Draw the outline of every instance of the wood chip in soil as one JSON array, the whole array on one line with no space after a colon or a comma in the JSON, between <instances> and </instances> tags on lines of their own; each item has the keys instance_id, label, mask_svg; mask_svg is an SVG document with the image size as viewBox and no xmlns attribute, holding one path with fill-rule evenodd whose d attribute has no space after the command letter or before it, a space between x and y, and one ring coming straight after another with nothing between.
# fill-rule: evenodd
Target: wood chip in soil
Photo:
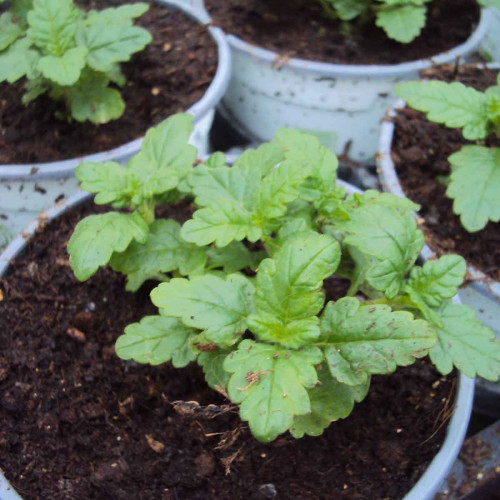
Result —
<instances>
[{"instance_id":1,"label":"wood chip in soil","mask_svg":"<svg viewBox=\"0 0 500 500\"><path fill-rule=\"evenodd\" d=\"M290 57L330 63L351 64L393 64L431 57L449 50L465 42L479 22L479 8L476 0L435 0L430 4L427 24L419 37L410 44L401 44L388 38L381 28L376 27L374 19L370 19L363 25L353 22L351 35L347 37L340 21L324 17L318 1L248 0L205 0L205 4L216 24L221 26L227 33L233 34L254 45L268 49Z\"/></svg>"},{"instance_id":2,"label":"wood chip in soil","mask_svg":"<svg viewBox=\"0 0 500 500\"><path fill-rule=\"evenodd\" d=\"M53 115L60 105L44 96L25 106L21 102L24 81L12 85L5 83L0 84L0 164L20 164L55 161L106 151L115 148L142 136L148 129L173 114L185 111L193 104L202 98L216 72L218 58L217 47L207 28L180 11L151 2L149 11L135 22L152 32L153 40L143 51L132 56L131 61L121 65L128 82L121 91L126 105L125 113L120 119L101 125L95 125L90 122L79 123L60 120ZM132 3L132 0L80 0L77 4L86 8L101 9L126 3Z\"/></svg>"},{"instance_id":3,"label":"wood chip in soil","mask_svg":"<svg viewBox=\"0 0 500 500\"><path fill-rule=\"evenodd\" d=\"M422 206L419 213L426 222L421 226L426 236L426 241L437 254L458 253L476 267L495 280L500 280L500 224L488 223L484 230L472 233L467 232L461 224L459 217L453 213L453 201L446 197L446 186L438 180L438 176L449 176L451 169L447 158L467 144L474 144L463 138L461 130L448 128L428 121L424 114L406 107L399 112L395 120L395 129L392 154L396 170L404 191L410 199ZM496 83L496 71L463 66L460 70L453 66L429 69L422 77L443 80L449 82L458 81L482 91ZM492 136L486 141L487 145L500 146L499 139Z\"/></svg>"},{"instance_id":4,"label":"wood chip in soil","mask_svg":"<svg viewBox=\"0 0 500 500\"><path fill-rule=\"evenodd\" d=\"M177 371L167 364L152 368L117 359L113 344L126 325L156 312L149 299L149 287L143 287L138 294L124 292L124 278L105 268L84 284L76 281L69 266L66 245L77 221L85 214L107 210L84 207L56 220L30 242L25 253L15 260L6 277L0 281L3 298L0 305L0 467L25 500L44 499L58 500L243 499L270 499L276 491L278 499L402 498L423 472L441 446L451 409L455 377L441 378L427 361L419 361L389 377L375 376L367 399L356 406L350 418L333 423L322 437L296 440L285 434L269 445L256 442L227 400L205 386L200 368L193 366ZM181 222L190 215L190 207L182 203L166 211ZM330 298L346 291L344 282L330 279L327 287Z\"/></svg>"}]
</instances>

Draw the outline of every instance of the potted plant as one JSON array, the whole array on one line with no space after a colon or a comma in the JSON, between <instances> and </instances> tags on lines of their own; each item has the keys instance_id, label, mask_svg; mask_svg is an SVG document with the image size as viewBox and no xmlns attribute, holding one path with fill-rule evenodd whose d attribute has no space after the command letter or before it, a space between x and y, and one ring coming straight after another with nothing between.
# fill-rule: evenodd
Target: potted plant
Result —
<instances>
[{"instance_id":1,"label":"potted plant","mask_svg":"<svg viewBox=\"0 0 500 500\"><path fill-rule=\"evenodd\" d=\"M194 115L196 125L192 140L203 153L206 148L215 105L224 93L229 77L229 53L226 41L218 28L206 27L207 16L182 2L158 0L152 3L129 3L116 7L116 1L101 0L97 4L102 10L76 8L72 0L37 0L32 3L15 0L4 6L0 24L5 35L0 41L0 86L2 93L2 123L0 165L0 211L8 228L15 234L26 226L27 222L62 197L78 189L73 173L76 166L83 161L125 161L138 151L144 133L150 126L183 109ZM52 29L54 39L45 39L46 29Z\"/></svg>"},{"instance_id":2,"label":"potted plant","mask_svg":"<svg viewBox=\"0 0 500 500\"><path fill-rule=\"evenodd\" d=\"M378 163L382 184L386 190L400 196L406 196L422 205L423 227L428 244L423 251L427 259L453 251L465 257L468 265L467 284L458 291L462 301L474 308L483 322L500 334L500 291L498 255L495 249L495 236L498 232L498 225L500 192L498 150L498 128L495 115L498 89L497 82L498 64L489 64L488 68L473 66L436 68L422 76L445 81L417 82L402 84L395 91L409 103L406 109L403 101L399 103L382 126ZM487 413L498 415L498 386L481 382L478 387L478 407ZM431 90L437 92L429 99Z\"/></svg>"},{"instance_id":3,"label":"potted plant","mask_svg":"<svg viewBox=\"0 0 500 500\"><path fill-rule=\"evenodd\" d=\"M92 484L121 489L119 477L157 477L153 485L137 485L153 497L166 491L178 495L248 496L254 487L261 495L292 494L364 487L373 493L373 484L366 484L366 470L360 470L355 480L319 481L323 470L318 461L346 451L353 456L353 447L339 444L332 454L329 431L339 439L352 434L335 431L335 427L351 420L372 437L355 443L360 452L358 465L367 461L363 445L375 444L394 470L406 470L396 483L387 480L388 468L377 462L380 493L391 491L400 498L411 488L407 498L432 498L455 458L466 429L473 391L472 380L460 375L457 404L452 411L452 385L436 396L448 383L427 364L413 364L428 354L440 373L449 374L455 365L468 375L497 379L500 368L494 334L478 322L472 311L453 299L465 273L465 263L459 256L447 256L423 266L414 265L425 241L410 210L417 208L411 201L375 191L362 192L336 182L337 158L313 136L288 129L278 131L276 140L240 155L233 167L226 167L224 154L216 153L193 168L196 152L188 143L191 119L178 114L147 133L140 152L123 167L116 163L83 163L75 172L85 190L95 194L96 207L76 225L67 245L70 266L81 284L74 282L66 266L63 289L74 288L80 302L71 321L85 321L85 332L72 325L65 334L83 346L65 359L74 367L64 390L71 392L82 375L90 374L92 386L115 385L111 393L105 388L105 401L88 387L55 408L37 424L54 438L66 440L61 405L74 412L64 417L78 421L79 406L88 418L111 419L103 431L114 433L115 426L125 425L117 441L111 436L113 463L92 464ZM386 434L399 436L404 429L392 426L405 420L407 439L427 420L423 436L414 441L421 459L430 452L426 446L440 430L431 428L436 416L443 426L453 413L446 441L421 479L417 481L428 463L411 467L403 445L396 456ZM4 277L4 320L18 324L12 301L30 297L14 275L31 266L18 262ZM116 348L120 363L105 345L92 344L91 335L105 336L126 318L137 318L117 337ZM156 457L148 470L136 455L126 455L125 449L135 441L135 429ZM161 283L150 292L155 311L145 297L131 306L134 295L115 291L125 283L107 266L126 275L126 288L138 297L151 280ZM406 379L396 394L397 373L384 391L379 384L399 366L415 367L415 378ZM61 361L38 344L38 350L49 355L35 374L38 378L58 372ZM63 486L50 484L49 489L70 488L74 497L90 490L67 469ZM6 383L5 407L24 422L13 385ZM3 427L10 429L1 461L11 463L12 417L0 411ZM378 413L396 409L395 394L412 409L409 421L397 409L390 419ZM6 250L4 271L26 241L19 239ZM192 370L169 371L159 383L144 382L161 374L167 362L179 369L191 364ZM293 482L277 458L286 453L298 477ZM221 464L214 463L212 438L219 436L224 456ZM49 298L37 280L38 297L51 303L63 300L54 287ZM151 396L134 417L129 411L140 394ZM258 485L266 473L255 471L256 460L272 472L273 481ZM164 423L150 433L143 419L157 416ZM166 459L167 474L159 481L153 464ZM39 265L50 237L44 236L45 243L35 244ZM196 365L201 365L207 385L214 390L208 399ZM106 355L93 371L86 356ZM101 373L114 365L123 371L111 378ZM30 268L35 276L53 276L52 271ZM186 438L183 449L171 450L175 440ZM228 475L232 468L245 468L243 483L237 472ZM365 398L368 410L352 411ZM66 252L51 240L50 251ZM22 479L10 469L9 477L18 483ZM417 396L417 386L425 391L425 398ZM380 405L381 392L390 399ZM434 445L428 460L440 449ZM27 378L20 389L29 391ZM132 394L128 382L140 391ZM237 412L251 433L238 421ZM337 464L345 476L345 463ZM50 263L61 261L53 254ZM99 311L101 322L91 312ZM7 374L18 369L7 366Z\"/></svg>"},{"instance_id":4,"label":"potted plant","mask_svg":"<svg viewBox=\"0 0 500 500\"><path fill-rule=\"evenodd\" d=\"M317 135L326 146L357 161L370 161L375 155L380 121L394 98L393 86L399 81L416 79L419 70L430 67L433 63L447 63L466 56L478 48L487 31L490 13L481 10L475 0L452 2L445 0L395 2L382 0L362 0L351 2L328 0L310 2L297 0L287 2L254 0L245 2L238 1L206 0L205 5L215 24L222 27L227 34L232 56L232 75L228 90L221 103L221 112L246 136L255 141L271 140L278 126L296 127Z\"/></svg>"}]
</instances>

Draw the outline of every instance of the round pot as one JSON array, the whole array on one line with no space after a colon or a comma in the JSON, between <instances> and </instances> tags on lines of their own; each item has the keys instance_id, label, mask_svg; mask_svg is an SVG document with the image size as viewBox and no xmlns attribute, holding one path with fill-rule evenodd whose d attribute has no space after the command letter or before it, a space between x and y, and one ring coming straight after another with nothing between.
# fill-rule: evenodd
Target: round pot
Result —
<instances>
[{"instance_id":1,"label":"round pot","mask_svg":"<svg viewBox=\"0 0 500 500\"><path fill-rule=\"evenodd\" d=\"M137 153L142 143L142 137L117 148L104 152L56 162L16 165L0 165L0 215L8 217L3 222L12 234L16 234L27 226L28 222L63 196L67 197L78 190L78 182L74 176L74 170L80 163L114 161L123 163ZM218 67L214 78L202 98L191 106L186 112L194 116L194 129L190 142L197 147L200 155L207 153L209 132L212 124L215 108L226 90L230 76L230 51L225 37L219 28L209 26L210 33L218 48ZM210 19L204 10L186 5L185 0L155 0L168 6L180 9L188 15L203 24L208 24Z\"/></svg>"},{"instance_id":2,"label":"round pot","mask_svg":"<svg viewBox=\"0 0 500 500\"><path fill-rule=\"evenodd\" d=\"M492 329L495 333L497 338L500 338L500 282L493 280L471 264L467 263L467 275L470 279L467 285L459 289L458 294L462 303L466 304L475 310L477 316L484 325ZM404 100L398 100L394 106L387 113L387 119L382 122L379 141L379 147L377 155L377 168L383 189L401 197L406 197L397 175L391 153L395 126L391 119L397 114L397 110L405 107ZM478 379L475 407L480 412L496 418L500 418L500 384ZM426 244L422 252L422 257L426 260L436 258L436 253ZM496 69L500 67L498 63L488 64L489 68Z\"/></svg>"},{"instance_id":3,"label":"round pot","mask_svg":"<svg viewBox=\"0 0 500 500\"><path fill-rule=\"evenodd\" d=\"M485 53L488 58L493 61L500 61L500 39L499 35L500 29L500 9L494 8L490 8L490 26L483 43L481 46L481 51Z\"/></svg>"},{"instance_id":4,"label":"round pot","mask_svg":"<svg viewBox=\"0 0 500 500\"><path fill-rule=\"evenodd\" d=\"M317 135L323 144L341 154L350 142L349 156L352 160L367 161L374 157L376 150L379 124L386 110L395 98L393 87L398 82L417 78L419 71L438 63L452 62L458 58L464 58L479 47L487 32L490 19L490 12L483 9L479 24L468 40L463 44L432 58L391 65L364 65L332 64L299 59L284 60L277 53L252 45L233 35L227 35L232 57L232 73L228 89L219 107L220 111L238 131L253 141L268 141L274 137L276 129L282 126L293 127Z\"/></svg>"},{"instance_id":5,"label":"round pot","mask_svg":"<svg viewBox=\"0 0 500 500\"><path fill-rule=\"evenodd\" d=\"M453 413L449 423L445 440L440 450L422 476L404 498L404 500L432 500L448 474L460 450L469 422L474 394L474 380L463 375L459 375ZM21 253L25 247L28 239L45 223L57 217L66 211L92 199L90 194L80 191L40 215L37 220L32 221L24 232L12 241L0 256L0 278L7 273L11 260ZM0 500L22 500L5 478L0 469ZM337 182L346 189L348 195L361 190L342 181ZM455 297L455 301L459 303L459 298Z\"/></svg>"}]
</instances>

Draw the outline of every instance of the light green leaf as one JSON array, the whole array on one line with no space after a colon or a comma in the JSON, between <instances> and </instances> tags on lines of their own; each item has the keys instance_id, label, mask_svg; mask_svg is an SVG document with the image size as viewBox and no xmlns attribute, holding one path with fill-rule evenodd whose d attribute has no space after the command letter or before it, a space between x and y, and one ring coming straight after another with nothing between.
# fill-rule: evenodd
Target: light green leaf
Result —
<instances>
[{"instance_id":1,"label":"light green leaf","mask_svg":"<svg viewBox=\"0 0 500 500\"><path fill-rule=\"evenodd\" d=\"M157 169L177 172L178 177L182 178L190 172L197 155L197 151L195 147L187 143L193 130L192 116L188 114L177 114L171 116L160 124L148 131L145 137L141 148L141 152L148 156Z\"/></svg>"},{"instance_id":2,"label":"light green leaf","mask_svg":"<svg viewBox=\"0 0 500 500\"><path fill-rule=\"evenodd\" d=\"M337 189L335 185L338 162L337 158L331 150L321 144L315 135L303 133L293 129L281 128L276 131L276 140L284 150L286 159L298 163L303 163L309 174L315 176L321 185L324 192L328 192Z\"/></svg>"},{"instance_id":3,"label":"light green leaf","mask_svg":"<svg viewBox=\"0 0 500 500\"><path fill-rule=\"evenodd\" d=\"M384 291L388 298L393 298L400 292L402 281L414 263L424 245L424 238L422 232L418 230L415 219L411 213L399 211L390 207L371 204L365 204L352 211L350 220L339 226L348 233L344 240L344 244L353 246L362 254L371 257L375 264L369 259L365 262L359 259L359 255L351 252L351 254L360 267L367 265L366 280L375 290Z\"/></svg>"},{"instance_id":4,"label":"light green leaf","mask_svg":"<svg viewBox=\"0 0 500 500\"><path fill-rule=\"evenodd\" d=\"M80 17L80 13L79 9L75 7L73 0L34 0L32 9L27 16L29 27L27 32L28 36L37 46L46 51L51 55L57 56L61 56L70 48L75 46L75 36L78 25L77 21Z\"/></svg>"},{"instance_id":5,"label":"light green leaf","mask_svg":"<svg viewBox=\"0 0 500 500\"><path fill-rule=\"evenodd\" d=\"M355 18L369 7L370 0L327 0L333 5L340 19L347 21L351 20Z\"/></svg>"},{"instance_id":6,"label":"light green leaf","mask_svg":"<svg viewBox=\"0 0 500 500\"><path fill-rule=\"evenodd\" d=\"M292 428L290 430L291 434L296 438L301 438L306 434L312 436L319 436L333 422L342 418L349 416L353 409L355 402L361 402L364 398L369 388L370 381L369 379L363 384L356 386L352 386L341 383L332 377L327 365L324 362L318 370L319 384L315 387L308 390L308 393L311 404L311 413L304 415L295 417Z\"/></svg>"},{"instance_id":7,"label":"light green leaf","mask_svg":"<svg viewBox=\"0 0 500 500\"><path fill-rule=\"evenodd\" d=\"M198 356L198 363L202 366L207 384L213 389L218 390L222 389L226 391L230 376L229 373L224 370L223 365L226 357L232 351L217 349L216 351L208 352L200 352Z\"/></svg>"},{"instance_id":8,"label":"light green leaf","mask_svg":"<svg viewBox=\"0 0 500 500\"><path fill-rule=\"evenodd\" d=\"M92 24L103 23L108 24L113 23L120 24L128 22L132 22L133 19L142 16L149 8L148 4L140 2L140 3L127 4L114 8L109 8L98 11L94 10L88 11L86 20L87 24Z\"/></svg>"},{"instance_id":9,"label":"light green leaf","mask_svg":"<svg viewBox=\"0 0 500 500\"><path fill-rule=\"evenodd\" d=\"M462 284L466 270L466 265L464 259L457 255L445 255L436 260L426 262L422 267L414 267L411 271L410 277L407 283L406 288L407 293L416 294L428 305L432 307L439 307L442 303L444 299L452 298L457 292L458 287Z\"/></svg>"},{"instance_id":10,"label":"light green leaf","mask_svg":"<svg viewBox=\"0 0 500 500\"><path fill-rule=\"evenodd\" d=\"M463 136L469 140L477 140L485 138L488 133L488 123L486 111L486 96L480 92L459 82L448 83L437 81L411 82L399 84L395 88L397 95L404 99L412 108L426 113L429 120L438 123L443 124L451 128L463 128Z\"/></svg>"},{"instance_id":11,"label":"light green leaf","mask_svg":"<svg viewBox=\"0 0 500 500\"><path fill-rule=\"evenodd\" d=\"M253 310L253 300L254 288L248 279L241 275L235 274L230 275L225 279L209 274L201 276L196 276L189 280L181 278L172 279L169 283L163 283L152 291L151 296L153 303L159 308L162 315L180 317L185 325L203 330L206 337L221 346L228 346L239 340L241 335L246 329L247 317Z\"/></svg>"},{"instance_id":12,"label":"light green leaf","mask_svg":"<svg viewBox=\"0 0 500 500\"><path fill-rule=\"evenodd\" d=\"M257 251L255 252L250 251L245 245L240 242L233 242L222 248L211 248L207 251L208 263L208 269L222 268L227 273L232 273L247 268L255 269L265 256L265 253Z\"/></svg>"},{"instance_id":13,"label":"light green leaf","mask_svg":"<svg viewBox=\"0 0 500 500\"><path fill-rule=\"evenodd\" d=\"M354 386L365 383L371 374L386 374L394 372L397 366L405 366L413 364L416 358L424 357L436 343L436 334L424 320L414 320L410 312L400 311L393 312L387 305L361 305L356 298L347 297L339 300L335 303L328 303L322 316L321 323L322 334L320 343L323 347L330 371L334 378L343 383Z\"/></svg>"},{"instance_id":14,"label":"light green leaf","mask_svg":"<svg viewBox=\"0 0 500 500\"><path fill-rule=\"evenodd\" d=\"M251 206L255 192L259 188L260 174L257 168L252 170L234 167L208 167L204 165L200 165L195 168L190 176L188 181L196 197L195 201L197 205L203 207L208 206L215 201L223 199L234 201L242 205L247 209L251 209Z\"/></svg>"},{"instance_id":15,"label":"light green leaf","mask_svg":"<svg viewBox=\"0 0 500 500\"><path fill-rule=\"evenodd\" d=\"M475 315L474 311L465 305L454 304L449 302L438 311L443 327L436 327L438 342L430 351L430 358L440 372L445 375L450 373L454 366L467 376L473 378L477 375L491 381L496 381L500 375L500 341L496 340L493 332L482 325Z\"/></svg>"},{"instance_id":16,"label":"light green leaf","mask_svg":"<svg viewBox=\"0 0 500 500\"><path fill-rule=\"evenodd\" d=\"M82 122L88 120L94 123L99 124L106 123L121 116L124 113L125 105L118 90L106 87L109 82L105 75L89 71L85 71L76 85L72 86L67 89L67 97L69 101L73 118L78 121Z\"/></svg>"},{"instance_id":17,"label":"light green leaf","mask_svg":"<svg viewBox=\"0 0 500 500\"><path fill-rule=\"evenodd\" d=\"M378 10L376 16L376 25L384 30L389 38L393 39L401 43L409 43L419 36L426 22L426 15L427 11L425 7L414 5L396 5L396 6Z\"/></svg>"},{"instance_id":18,"label":"light green leaf","mask_svg":"<svg viewBox=\"0 0 500 500\"><path fill-rule=\"evenodd\" d=\"M313 233L302 238L287 240L279 251L275 255L273 259L267 259L261 262L257 275L255 301L256 313L248 318L250 330L261 340L280 343L287 347L298 348L319 336L319 321L317 316L324 304L324 295L322 289L322 281L334 273L340 261L340 245L330 236Z\"/></svg>"},{"instance_id":19,"label":"light green leaf","mask_svg":"<svg viewBox=\"0 0 500 500\"><path fill-rule=\"evenodd\" d=\"M453 207L454 214L460 215L461 222L468 232L475 232L484 228L489 221L500 222L500 148L488 148L480 146L464 146L460 151L451 155L448 159L453 168L446 194L454 200Z\"/></svg>"},{"instance_id":20,"label":"light green leaf","mask_svg":"<svg viewBox=\"0 0 500 500\"><path fill-rule=\"evenodd\" d=\"M30 49L31 41L27 38L21 38L9 46L6 51L0 53L0 82L14 83L26 75L35 78L34 72L39 56L36 51Z\"/></svg>"},{"instance_id":21,"label":"light green leaf","mask_svg":"<svg viewBox=\"0 0 500 500\"><path fill-rule=\"evenodd\" d=\"M479 4L480 4L486 7L491 7L495 8L500 9L500 0L479 0Z\"/></svg>"},{"instance_id":22,"label":"light green leaf","mask_svg":"<svg viewBox=\"0 0 500 500\"><path fill-rule=\"evenodd\" d=\"M368 189L361 195L354 195L354 197L359 204L372 204L399 209L405 211L418 211L421 207L407 198L403 198L390 193L383 193L379 191Z\"/></svg>"},{"instance_id":23,"label":"light green leaf","mask_svg":"<svg viewBox=\"0 0 500 500\"><path fill-rule=\"evenodd\" d=\"M315 364L320 363L322 359L321 350L312 346L299 351L285 350L277 346L257 343L248 339L241 342L238 349L227 356L223 366L225 370L232 373L228 386L228 393L232 402L241 403L240 410L241 419L249 422L251 432L260 441L268 442L273 440L292 426L295 416L308 414L311 410L307 389L315 386L318 380Z\"/></svg>"},{"instance_id":24,"label":"light green leaf","mask_svg":"<svg viewBox=\"0 0 500 500\"><path fill-rule=\"evenodd\" d=\"M204 165L208 168L218 168L226 166L227 161L226 160L226 156L224 153L220 152L214 152L205 160Z\"/></svg>"},{"instance_id":25,"label":"light green leaf","mask_svg":"<svg viewBox=\"0 0 500 500\"><path fill-rule=\"evenodd\" d=\"M148 236L148 227L141 217L136 213L125 214L116 212L110 212L105 214L88 216L78 223L68 243L68 251L70 255L70 264L78 280L85 281L95 273L99 267L103 266L109 262L113 252L123 252L130 244L134 240L144 243Z\"/></svg>"},{"instance_id":26,"label":"light green leaf","mask_svg":"<svg viewBox=\"0 0 500 500\"><path fill-rule=\"evenodd\" d=\"M23 34L23 30L21 26L17 23L12 20L11 12L6 12L0 16L0 52L4 50L8 47L18 38Z\"/></svg>"},{"instance_id":27,"label":"light green leaf","mask_svg":"<svg viewBox=\"0 0 500 500\"><path fill-rule=\"evenodd\" d=\"M277 142L273 141L261 145L256 149L247 149L237 158L234 164L234 167L245 171L257 170L261 176L266 175L284 159L284 154L280 146Z\"/></svg>"},{"instance_id":28,"label":"light green leaf","mask_svg":"<svg viewBox=\"0 0 500 500\"><path fill-rule=\"evenodd\" d=\"M308 165L300 161L290 160L286 160L277 168L272 170L267 176L262 179L259 190L256 194L256 212L263 218L273 218L282 216L287 211L287 205L296 199L299 194L299 186L308 176L310 172Z\"/></svg>"},{"instance_id":29,"label":"light green leaf","mask_svg":"<svg viewBox=\"0 0 500 500\"><path fill-rule=\"evenodd\" d=\"M53 56L51 55L43 57L38 61L38 70L47 78L62 86L73 84L79 79L81 72L85 66L86 49L82 47L77 47L68 50L61 56Z\"/></svg>"},{"instance_id":30,"label":"light green leaf","mask_svg":"<svg viewBox=\"0 0 500 500\"><path fill-rule=\"evenodd\" d=\"M176 318L170 318L159 316L146 316L138 323L131 324L126 327L124 333L117 339L115 348L118 356L122 359L127 360L132 359L139 363L155 365L171 361L174 367L179 368L184 367L197 358L189 342L197 335L195 331L185 326Z\"/></svg>"},{"instance_id":31,"label":"light green leaf","mask_svg":"<svg viewBox=\"0 0 500 500\"><path fill-rule=\"evenodd\" d=\"M180 236L180 224L173 220L160 219L154 222L149 229L149 237L145 243L132 242L123 253L115 253L112 258L111 265L115 270L128 274L136 273L140 271L148 275L154 275L160 273L165 273L177 270L183 275L187 275L203 268L206 260L205 252L195 245L185 242Z\"/></svg>"},{"instance_id":32,"label":"light green leaf","mask_svg":"<svg viewBox=\"0 0 500 500\"><path fill-rule=\"evenodd\" d=\"M196 244L200 246L207 245L214 242L218 247L223 247L234 241L240 241L246 238L252 242L257 241L262 235L262 229L260 225L254 218L252 214L244 208L238 202L228 199L223 199L213 202L209 207L198 210L193 214L193 218L185 223L181 231L181 235L185 240Z\"/></svg>"},{"instance_id":33,"label":"light green leaf","mask_svg":"<svg viewBox=\"0 0 500 500\"><path fill-rule=\"evenodd\" d=\"M130 60L131 55L144 49L151 41L152 37L148 31L143 28L123 23L118 24L100 23L93 23L78 31L76 39L78 44L88 49L87 61L88 65L97 71L108 71L116 62L125 62Z\"/></svg>"},{"instance_id":34,"label":"light green leaf","mask_svg":"<svg viewBox=\"0 0 500 500\"><path fill-rule=\"evenodd\" d=\"M126 171L121 165L115 162L107 162L101 163L91 162L87 162L79 165L75 170L75 176L81 182L80 189L93 193L97 193L94 199L95 204L107 204L115 202L121 202L124 207L127 200L131 195L133 189Z\"/></svg>"}]
</instances>

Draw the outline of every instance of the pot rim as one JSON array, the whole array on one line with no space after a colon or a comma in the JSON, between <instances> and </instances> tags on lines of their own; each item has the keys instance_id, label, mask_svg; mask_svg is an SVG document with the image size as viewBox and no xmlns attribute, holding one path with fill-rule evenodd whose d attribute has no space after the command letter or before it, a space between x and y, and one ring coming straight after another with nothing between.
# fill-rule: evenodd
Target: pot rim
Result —
<instances>
[{"instance_id":1,"label":"pot rim","mask_svg":"<svg viewBox=\"0 0 500 500\"><path fill-rule=\"evenodd\" d=\"M0 165L0 181L28 180L33 181L51 178L63 178L72 177L74 169L81 163L90 162L119 161L128 158L139 150L144 136L107 151L54 162L23 164L8 164ZM194 116L194 123L200 121L209 110L214 109L224 94L228 86L231 72L231 59L229 45L223 32L219 27L209 26L210 19L206 12L195 7L188 5L182 0L154 0L155 2L181 10L190 17L207 26L212 38L218 46L218 60L216 73L209 86L201 99L194 103L186 112Z\"/></svg>"},{"instance_id":2,"label":"pot rim","mask_svg":"<svg viewBox=\"0 0 500 500\"><path fill-rule=\"evenodd\" d=\"M407 198L404 192L395 169L395 165L392 156L392 144L395 128L394 123L392 119L397 115L397 110L405 108L406 104L404 100L398 99L395 103L392 108L388 110L385 117L382 122L380 131L378 151L376 155L377 170L379 174L380 181L384 190L403 198ZM471 280L469 285L479 292L495 301L500 302L500 282L491 278L473 265L467 262L467 274ZM425 261L436 258L437 254L426 243L421 253ZM476 64L477 67L486 66L487 68L500 70L500 63L495 62L482 65Z\"/></svg>"},{"instance_id":3,"label":"pot rim","mask_svg":"<svg viewBox=\"0 0 500 500\"><path fill-rule=\"evenodd\" d=\"M395 64L373 65L356 65L328 63L296 58L288 59L283 68L294 70L298 72L333 78L337 77L344 78L366 77L375 78L400 77L410 73L414 73L437 64L449 63L476 49L485 37L489 27L491 18L491 13L489 9L481 8L479 23L465 42L447 51L428 58ZM228 33L227 38L232 50L236 52L250 57L271 66L281 57L278 53L249 43L234 35Z\"/></svg>"},{"instance_id":4,"label":"pot rim","mask_svg":"<svg viewBox=\"0 0 500 500\"><path fill-rule=\"evenodd\" d=\"M462 445L468 425L472 409L474 392L474 380L460 373L458 379L458 384L454 404L455 410L448 424L445 439L439 451L434 457L424 473L402 500L431 500L438 491L442 483L451 469ZM42 228L47 223L61 215L66 211L79 205L90 199L93 195L85 192L79 191L41 214L28 225L27 229L13 240L9 244L0 255L0 277L4 276L8 269L11 261L23 251L27 243L38 229ZM0 499L5 500L22 500L4 476L0 469ZM337 180L338 184L345 188L348 193L363 192L345 181ZM461 303L457 295L453 300L457 303Z\"/></svg>"}]
</instances>

